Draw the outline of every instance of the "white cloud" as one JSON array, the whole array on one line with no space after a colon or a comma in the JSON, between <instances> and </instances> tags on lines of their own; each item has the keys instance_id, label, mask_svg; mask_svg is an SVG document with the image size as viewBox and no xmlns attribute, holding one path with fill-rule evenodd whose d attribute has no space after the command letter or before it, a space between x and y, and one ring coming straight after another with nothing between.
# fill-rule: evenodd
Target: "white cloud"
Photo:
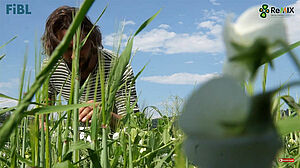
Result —
<instances>
[{"instance_id":1,"label":"white cloud","mask_svg":"<svg viewBox=\"0 0 300 168\"><path fill-rule=\"evenodd\" d=\"M224 19L228 13L224 10L217 10L211 9L209 10L205 9L207 10L203 10L203 15L204 13L203 20L210 20L220 23L224 21Z\"/></svg>"},{"instance_id":2,"label":"white cloud","mask_svg":"<svg viewBox=\"0 0 300 168\"><path fill-rule=\"evenodd\" d=\"M167 29L171 28L170 27L170 26L166 24L162 24L158 26L158 28Z\"/></svg>"},{"instance_id":3,"label":"white cloud","mask_svg":"<svg viewBox=\"0 0 300 168\"><path fill-rule=\"evenodd\" d=\"M289 16L285 19L287 27L287 31L289 42L292 43L299 41L300 41L300 31L299 27L300 19L300 0L299 0L294 4L288 6L294 6L294 12L296 13L290 16Z\"/></svg>"},{"instance_id":4,"label":"white cloud","mask_svg":"<svg viewBox=\"0 0 300 168\"><path fill-rule=\"evenodd\" d=\"M185 73L174 73L176 74L161 76L154 76L142 77L141 80L150 82L154 83L165 84L169 84L186 85L193 85L197 84L202 83L208 80L219 76L217 73L203 74L204 75L199 74Z\"/></svg>"},{"instance_id":5,"label":"white cloud","mask_svg":"<svg viewBox=\"0 0 300 168\"><path fill-rule=\"evenodd\" d=\"M162 24L158 26L158 27L146 32L141 32L135 39L133 48L143 52L161 53L166 54L189 53L207 53L214 54L223 52L224 50L223 42L221 34L222 30L222 23L225 17L225 11L204 10L204 16L205 20L197 24L197 32L189 33L178 33L169 30L170 26L166 24ZM112 47L114 38L112 37L116 34L111 34L104 37L104 44ZM129 37L126 34L125 37ZM124 42L122 46L125 46Z\"/></svg>"},{"instance_id":6,"label":"white cloud","mask_svg":"<svg viewBox=\"0 0 300 168\"><path fill-rule=\"evenodd\" d=\"M162 53L166 54L187 53L197 53L201 52L210 53L218 53L223 51L223 46L221 34L221 26L216 24L213 28L208 31L203 32L199 32L191 34L183 33L177 33L160 28L156 28L144 33L142 33L135 38L134 43L134 49L138 49L140 51L145 52ZM115 33L104 37L104 44L109 46L113 46ZM127 36L123 35L125 40Z\"/></svg>"},{"instance_id":7,"label":"white cloud","mask_svg":"<svg viewBox=\"0 0 300 168\"><path fill-rule=\"evenodd\" d=\"M223 49L223 44L221 38L222 37L215 37L211 38L206 34L198 33L194 33L196 34L179 34L175 36L172 40L168 40L165 44L165 52L166 54L185 53L197 53L201 52L210 53L217 53L222 51Z\"/></svg>"},{"instance_id":8,"label":"white cloud","mask_svg":"<svg viewBox=\"0 0 300 168\"><path fill-rule=\"evenodd\" d=\"M183 24L183 22L181 21L179 21L178 24Z\"/></svg>"},{"instance_id":9,"label":"white cloud","mask_svg":"<svg viewBox=\"0 0 300 168\"><path fill-rule=\"evenodd\" d=\"M136 48L140 50L140 51L149 52L166 52L167 48L165 46L167 45L168 41L172 41L176 37L176 33L174 32L170 32L164 29L153 29L150 31L137 36L135 39L134 44L134 48Z\"/></svg>"},{"instance_id":10,"label":"white cloud","mask_svg":"<svg viewBox=\"0 0 300 168\"><path fill-rule=\"evenodd\" d=\"M121 37L120 34L116 33L111 33L113 34L110 34L104 37L103 42L104 46L105 45L111 46L118 45L119 41ZM122 34L122 41L123 45L122 43L123 47L125 44L124 45L125 41L129 38L128 37L126 34Z\"/></svg>"},{"instance_id":11,"label":"white cloud","mask_svg":"<svg viewBox=\"0 0 300 168\"><path fill-rule=\"evenodd\" d=\"M183 63L187 64L193 64L195 62L193 61L187 61Z\"/></svg>"},{"instance_id":12,"label":"white cloud","mask_svg":"<svg viewBox=\"0 0 300 168\"><path fill-rule=\"evenodd\" d=\"M219 1L218 3L217 0L210 0L208 1L214 5L220 5Z\"/></svg>"},{"instance_id":13,"label":"white cloud","mask_svg":"<svg viewBox=\"0 0 300 168\"><path fill-rule=\"evenodd\" d=\"M212 29L214 27L215 23L216 22L212 21L208 20L209 21L204 21L198 24L197 28L200 29L201 28L205 28Z\"/></svg>"},{"instance_id":14,"label":"white cloud","mask_svg":"<svg viewBox=\"0 0 300 168\"><path fill-rule=\"evenodd\" d=\"M120 23L124 26L129 25L135 25L135 22L131 20L127 21L123 21Z\"/></svg>"}]
</instances>

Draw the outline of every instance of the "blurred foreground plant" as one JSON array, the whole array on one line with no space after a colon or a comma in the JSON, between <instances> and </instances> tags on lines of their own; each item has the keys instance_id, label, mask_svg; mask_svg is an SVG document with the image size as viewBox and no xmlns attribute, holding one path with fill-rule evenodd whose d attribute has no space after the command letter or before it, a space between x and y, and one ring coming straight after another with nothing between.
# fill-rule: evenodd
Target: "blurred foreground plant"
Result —
<instances>
[{"instance_id":1,"label":"blurred foreground plant","mask_svg":"<svg viewBox=\"0 0 300 168\"><path fill-rule=\"evenodd\" d=\"M242 85L245 81L253 82L259 67L264 64L270 62L272 67L272 60L282 54L289 52L293 59L297 61L290 49L299 45L299 43L288 46L286 43L286 38L285 26L282 18L273 18L263 19L259 17L258 7L253 7L244 12L238 19L236 23L231 23L228 19L224 28L224 39L227 52L227 59L224 65L224 76L209 80L191 94L184 106L182 111L182 115L179 120L179 124L187 136L184 145L185 151L189 159L195 164L201 167L259 167L264 168L271 167L276 154L281 146L281 141L274 124L272 114L273 96L279 91L289 86L300 83L290 83L284 87L280 87L270 91L256 94L252 96L246 95L245 91Z\"/></svg>"}]
</instances>

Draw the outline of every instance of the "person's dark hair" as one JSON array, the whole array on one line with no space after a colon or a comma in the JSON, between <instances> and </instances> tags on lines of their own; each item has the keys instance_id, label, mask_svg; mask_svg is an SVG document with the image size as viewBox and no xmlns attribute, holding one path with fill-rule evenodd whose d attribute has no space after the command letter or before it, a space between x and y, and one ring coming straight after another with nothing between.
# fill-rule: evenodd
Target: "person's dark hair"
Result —
<instances>
[{"instance_id":1,"label":"person's dark hair","mask_svg":"<svg viewBox=\"0 0 300 168\"><path fill-rule=\"evenodd\" d=\"M60 42L58 38L57 37L57 33L61 30L66 29L70 26L74 16L78 10L78 8L66 6L61 6L53 11L47 20L44 33L41 40L43 45L45 54L46 54L50 56L59 43ZM88 38L92 45L92 53L96 55L98 48L103 48L102 43L102 38L101 33L98 26L95 26L93 30ZM87 16L85 16L81 24L81 28L83 35L87 35L90 30L92 29L93 25L92 23Z\"/></svg>"}]
</instances>

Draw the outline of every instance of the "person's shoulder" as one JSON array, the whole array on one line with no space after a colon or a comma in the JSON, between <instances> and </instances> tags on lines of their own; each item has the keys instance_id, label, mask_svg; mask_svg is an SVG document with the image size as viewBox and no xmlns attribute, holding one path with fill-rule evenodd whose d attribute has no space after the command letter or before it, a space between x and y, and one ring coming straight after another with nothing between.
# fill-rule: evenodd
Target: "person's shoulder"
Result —
<instances>
[{"instance_id":1,"label":"person's shoulder","mask_svg":"<svg viewBox=\"0 0 300 168\"><path fill-rule=\"evenodd\" d=\"M105 59L111 60L115 58L116 58L116 54L112 51L107 49L102 48L104 49L100 49L100 51L102 55L104 58Z\"/></svg>"}]
</instances>

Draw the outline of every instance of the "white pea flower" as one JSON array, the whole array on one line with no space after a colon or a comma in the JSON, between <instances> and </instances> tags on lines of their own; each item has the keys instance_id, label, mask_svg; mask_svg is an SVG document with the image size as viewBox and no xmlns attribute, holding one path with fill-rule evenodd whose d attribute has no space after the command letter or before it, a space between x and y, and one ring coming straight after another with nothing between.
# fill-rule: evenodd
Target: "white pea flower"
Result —
<instances>
[{"instance_id":1,"label":"white pea flower","mask_svg":"<svg viewBox=\"0 0 300 168\"><path fill-rule=\"evenodd\" d=\"M227 59L224 64L223 70L224 74L230 75L234 77L239 80L243 80L248 79L251 74L249 66L247 68L247 63L242 63L238 61L228 61L241 53L237 49L232 43L234 43L247 48L253 46L258 38L264 39L265 44L269 46L280 40L286 41L286 37L287 37L285 29L284 18L282 17L274 17L268 16L265 18L260 18L259 6L250 8L246 11L239 17L235 23L232 23L230 16L226 21L223 32L223 36L226 48L227 54ZM268 49L268 53L276 48L271 47ZM253 53L253 58L255 55Z\"/></svg>"},{"instance_id":2,"label":"white pea flower","mask_svg":"<svg viewBox=\"0 0 300 168\"><path fill-rule=\"evenodd\" d=\"M182 114L179 120L179 123L184 132L188 135L195 136L201 138L220 138L234 136L238 134L242 127L242 125L246 120L249 114L250 98L246 95L244 91L238 82L232 78L227 76L217 78L213 79L207 82L195 91L192 94L184 105ZM232 127L226 127L226 125L235 125Z\"/></svg>"},{"instance_id":3,"label":"white pea flower","mask_svg":"<svg viewBox=\"0 0 300 168\"><path fill-rule=\"evenodd\" d=\"M140 151L140 153L144 153L142 152L146 151L146 148L141 148Z\"/></svg>"},{"instance_id":4,"label":"white pea flower","mask_svg":"<svg viewBox=\"0 0 300 168\"><path fill-rule=\"evenodd\" d=\"M112 140L116 140L119 139L119 133L117 131L116 133L114 133L112 138L114 139Z\"/></svg>"}]
</instances>

